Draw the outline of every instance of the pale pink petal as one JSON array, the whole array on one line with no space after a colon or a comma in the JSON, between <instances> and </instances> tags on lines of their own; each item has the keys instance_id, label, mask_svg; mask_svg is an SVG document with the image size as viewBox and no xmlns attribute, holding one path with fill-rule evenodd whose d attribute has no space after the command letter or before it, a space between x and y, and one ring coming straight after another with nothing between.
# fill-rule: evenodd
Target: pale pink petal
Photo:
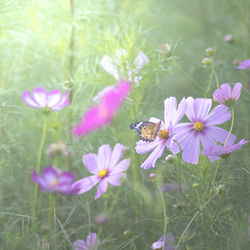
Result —
<instances>
[{"instance_id":1,"label":"pale pink petal","mask_svg":"<svg viewBox=\"0 0 250 250\"><path fill-rule=\"evenodd\" d=\"M222 91L224 98L224 100L228 100L231 99L232 91L230 84L226 83L224 85L223 83L220 87L220 88Z\"/></svg>"},{"instance_id":2,"label":"pale pink petal","mask_svg":"<svg viewBox=\"0 0 250 250\"><path fill-rule=\"evenodd\" d=\"M130 163L130 159L124 159L121 161L116 165L115 165L111 171L110 175L116 174L127 170L129 167Z\"/></svg>"},{"instance_id":3,"label":"pale pink petal","mask_svg":"<svg viewBox=\"0 0 250 250\"><path fill-rule=\"evenodd\" d=\"M41 108L42 106L38 103L36 102L28 91L24 91L22 97L23 100L26 104L35 108Z\"/></svg>"},{"instance_id":4,"label":"pale pink petal","mask_svg":"<svg viewBox=\"0 0 250 250\"><path fill-rule=\"evenodd\" d=\"M46 107L47 105L47 90L41 87L39 87L35 88L32 92L32 96L35 101L42 107Z\"/></svg>"},{"instance_id":5,"label":"pale pink petal","mask_svg":"<svg viewBox=\"0 0 250 250\"><path fill-rule=\"evenodd\" d=\"M95 196L95 200L99 198L102 194L106 192L108 188L108 183L106 179L102 179L99 184L97 190L97 192Z\"/></svg>"},{"instance_id":6,"label":"pale pink petal","mask_svg":"<svg viewBox=\"0 0 250 250\"><path fill-rule=\"evenodd\" d=\"M110 163L112 152L111 148L109 144L105 144L101 146L98 151L97 162L98 160L98 169L101 170L105 168L106 169L108 169L110 167Z\"/></svg>"},{"instance_id":7,"label":"pale pink petal","mask_svg":"<svg viewBox=\"0 0 250 250\"><path fill-rule=\"evenodd\" d=\"M110 169L111 169L119 162L123 155L124 147L125 146L119 143L117 143L114 147L113 151L112 152L110 163Z\"/></svg>"},{"instance_id":8,"label":"pale pink petal","mask_svg":"<svg viewBox=\"0 0 250 250\"><path fill-rule=\"evenodd\" d=\"M159 119L154 117L151 117L149 120L149 122L158 123L162 120Z\"/></svg>"},{"instance_id":9,"label":"pale pink petal","mask_svg":"<svg viewBox=\"0 0 250 250\"><path fill-rule=\"evenodd\" d=\"M116 173L118 174L113 174L107 177L106 180L112 185L116 186L120 186L124 179L125 179L126 175L125 173Z\"/></svg>"},{"instance_id":10,"label":"pale pink petal","mask_svg":"<svg viewBox=\"0 0 250 250\"><path fill-rule=\"evenodd\" d=\"M61 99L62 95L61 96L61 91L59 90L53 90L49 92L48 91L47 98L47 106L51 108L53 108L53 106L57 105Z\"/></svg>"},{"instance_id":11,"label":"pale pink petal","mask_svg":"<svg viewBox=\"0 0 250 250\"><path fill-rule=\"evenodd\" d=\"M84 241L85 240L76 240L74 243L74 250L88 250L88 246L87 245Z\"/></svg>"},{"instance_id":12,"label":"pale pink petal","mask_svg":"<svg viewBox=\"0 0 250 250\"><path fill-rule=\"evenodd\" d=\"M231 111L224 105L219 105L215 107L207 117L206 120L206 126L215 125L221 124L227 121L231 118Z\"/></svg>"},{"instance_id":13,"label":"pale pink petal","mask_svg":"<svg viewBox=\"0 0 250 250\"><path fill-rule=\"evenodd\" d=\"M141 140L136 143L136 145L135 149L138 154L145 154L151 151L159 145L160 141L157 137L156 140L152 142L148 142L144 141Z\"/></svg>"},{"instance_id":14,"label":"pale pink petal","mask_svg":"<svg viewBox=\"0 0 250 250\"><path fill-rule=\"evenodd\" d=\"M70 102L69 96L70 92L68 91L65 92L65 93L61 98L59 102L55 105L54 104L53 110L59 110L68 105Z\"/></svg>"},{"instance_id":15,"label":"pale pink petal","mask_svg":"<svg viewBox=\"0 0 250 250\"><path fill-rule=\"evenodd\" d=\"M88 171L93 174L98 174L98 168L97 155L92 153L87 154L83 155L82 160L83 160L83 164L87 167Z\"/></svg>"},{"instance_id":16,"label":"pale pink petal","mask_svg":"<svg viewBox=\"0 0 250 250\"><path fill-rule=\"evenodd\" d=\"M76 193L78 194L81 194L86 192L88 191L99 182L100 178L99 180L98 176L94 175L92 176L86 177L77 181L78 182L73 183L72 187L80 190Z\"/></svg>"},{"instance_id":17,"label":"pale pink petal","mask_svg":"<svg viewBox=\"0 0 250 250\"><path fill-rule=\"evenodd\" d=\"M161 157L164 151L165 147L165 143L160 143L162 144L159 144L147 158L143 163L142 162L141 168L148 169L152 167L155 167L155 164L157 160Z\"/></svg>"},{"instance_id":18,"label":"pale pink petal","mask_svg":"<svg viewBox=\"0 0 250 250\"><path fill-rule=\"evenodd\" d=\"M241 94L241 91L242 85L239 81L238 83L236 83L233 89L232 94L232 99L236 101L237 101Z\"/></svg>"}]
</instances>

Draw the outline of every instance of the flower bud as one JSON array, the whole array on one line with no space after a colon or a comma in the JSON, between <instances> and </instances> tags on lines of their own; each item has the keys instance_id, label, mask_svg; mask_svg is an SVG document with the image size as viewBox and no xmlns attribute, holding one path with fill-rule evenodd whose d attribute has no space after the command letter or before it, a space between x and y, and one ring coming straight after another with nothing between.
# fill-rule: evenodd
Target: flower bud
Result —
<instances>
[{"instance_id":1,"label":"flower bud","mask_svg":"<svg viewBox=\"0 0 250 250\"><path fill-rule=\"evenodd\" d=\"M205 50L205 54L208 56L212 56L214 53L214 49L210 47Z\"/></svg>"},{"instance_id":2,"label":"flower bud","mask_svg":"<svg viewBox=\"0 0 250 250\"><path fill-rule=\"evenodd\" d=\"M225 186L222 184L219 185L215 188L217 189L215 189L217 194L219 194L225 192Z\"/></svg>"},{"instance_id":3,"label":"flower bud","mask_svg":"<svg viewBox=\"0 0 250 250\"><path fill-rule=\"evenodd\" d=\"M171 46L170 45L166 43L167 44L159 44L159 47L162 53L165 57L167 57L171 55Z\"/></svg>"},{"instance_id":4,"label":"flower bud","mask_svg":"<svg viewBox=\"0 0 250 250\"><path fill-rule=\"evenodd\" d=\"M155 173L151 173L150 172L149 177L151 180L155 179L156 175Z\"/></svg>"},{"instance_id":5,"label":"flower bud","mask_svg":"<svg viewBox=\"0 0 250 250\"><path fill-rule=\"evenodd\" d=\"M212 60L211 58L206 57L202 60L202 64L205 66L209 66L211 64Z\"/></svg>"},{"instance_id":6,"label":"flower bud","mask_svg":"<svg viewBox=\"0 0 250 250\"><path fill-rule=\"evenodd\" d=\"M170 155L166 156L165 160L168 164L169 161L170 163L173 158L173 155L172 154L168 154Z\"/></svg>"},{"instance_id":7,"label":"flower bud","mask_svg":"<svg viewBox=\"0 0 250 250\"><path fill-rule=\"evenodd\" d=\"M194 188L197 188L199 185L199 183L196 183L192 184L193 189Z\"/></svg>"},{"instance_id":8,"label":"flower bud","mask_svg":"<svg viewBox=\"0 0 250 250\"><path fill-rule=\"evenodd\" d=\"M233 41L233 35L231 34L229 34L225 36L224 39L225 42L229 43Z\"/></svg>"},{"instance_id":9,"label":"flower bud","mask_svg":"<svg viewBox=\"0 0 250 250\"><path fill-rule=\"evenodd\" d=\"M101 225L106 223L107 219L107 215L105 213L102 213L98 214L95 218L95 222L97 225Z\"/></svg>"}]
</instances>

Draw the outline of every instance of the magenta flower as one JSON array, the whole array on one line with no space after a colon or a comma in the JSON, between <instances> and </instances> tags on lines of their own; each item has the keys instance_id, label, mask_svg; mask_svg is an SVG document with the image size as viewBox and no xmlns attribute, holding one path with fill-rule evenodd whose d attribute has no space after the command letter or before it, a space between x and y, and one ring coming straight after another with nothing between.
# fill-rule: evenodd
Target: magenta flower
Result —
<instances>
[{"instance_id":1,"label":"magenta flower","mask_svg":"<svg viewBox=\"0 0 250 250\"><path fill-rule=\"evenodd\" d=\"M182 123L177 125L174 130L176 140L180 145L183 152L182 155L182 159L188 163L197 164L199 160L200 148L200 142L205 149L216 146L215 140L221 143L225 142L229 133L225 130L214 125L222 124L227 121L231 118L231 113L225 105L221 105L217 106L209 113L212 105L212 100L205 98L199 98L193 99L192 97L188 97L186 101L187 101L188 105L186 112L186 114L191 123ZM232 144L236 138L233 134L230 137L228 142Z\"/></svg>"},{"instance_id":2,"label":"magenta flower","mask_svg":"<svg viewBox=\"0 0 250 250\"><path fill-rule=\"evenodd\" d=\"M82 136L105 125L110 123L117 112L123 101L126 97L130 91L131 87L131 84L127 82L123 81L118 84L118 85L116 89L112 89L108 92L104 96L99 104L90 108L85 114L83 117L81 122L72 129L72 133L76 136Z\"/></svg>"},{"instance_id":3,"label":"magenta flower","mask_svg":"<svg viewBox=\"0 0 250 250\"><path fill-rule=\"evenodd\" d=\"M135 150L139 154L145 154L151 151L153 151L146 160L142 163L141 168L148 169L155 166L156 161L161 157L166 146L171 152L175 154L179 152L178 145L174 141L174 135L173 130L179 121L183 116L186 110L186 101L184 97L177 108L177 101L175 97L169 97L164 102L165 109L164 114L164 121L166 122L161 121L161 127L157 137L153 142L148 142L140 140L136 144ZM148 121L156 123L159 123L159 119L153 117Z\"/></svg>"},{"instance_id":4,"label":"magenta flower","mask_svg":"<svg viewBox=\"0 0 250 250\"><path fill-rule=\"evenodd\" d=\"M216 89L213 95L213 99L217 101L222 104L224 104L228 106L232 105L233 103L237 101L240 96L241 92L242 85L239 81L238 83L236 83L232 91L231 86L227 83L222 84L219 89Z\"/></svg>"},{"instance_id":5,"label":"magenta flower","mask_svg":"<svg viewBox=\"0 0 250 250\"><path fill-rule=\"evenodd\" d=\"M246 59L248 60L245 60L239 63L241 64L235 68L240 69L245 69L250 68L250 59Z\"/></svg>"},{"instance_id":6,"label":"magenta flower","mask_svg":"<svg viewBox=\"0 0 250 250\"><path fill-rule=\"evenodd\" d=\"M71 102L68 98L69 94L69 91L66 91L64 95L62 95L61 90L53 90L49 92L45 89L41 87L36 87L38 88L33 89L32 94L28 91L24 91L22 97L24 102L28 105L35 108L39 109L43 109L47 111L51 110L56 111L61 109L66 106Z\"/></svg>"},{"instance_id":7,"label":"magenta flower","mask_svg":"<svg viewBox=\"0 0 250 250\"><path fill-rule=\"evenodd\" d=\"M72 185L79 190L76 194L81 194L86 192L90 190L94 186L99 183L95 197L97 200L102 194L106 192L108 187L108 183L115 186L119 186L126 175L124 172L128 169L130 163L130 159L124 159L121 161L119 160L123 157L124 145L117 143L114 148L112 153L111 146L107 144L101 146L98 151L98 155L91 153L83 155L83 164L87 167L89 172L93 174L92 176L86 177L80 180Z\"/></svg>"},{"instance_id":8,"label":"magenta flower","mask_svg":"<svg viewBox=\"0 0 250 250\"><path fill-rule=\"evenodd\" d=\"M100 245L100 241L97 237L96 233L91 233L87 236L86 241L82 240L78 240L74 242L74 250L96 250L98 249L98 245Z\"/></svg>"},{"instance_id":9,"label":"magenta flower","mask_svg":"<svg viewBox=\"0 0 250 250\"><path fill-rule=\"evenodd\" d=\"M74 194L79 190L74 187L74 189L72 185L72 184L75 178L75 176L70 172L64 172L61 170L57 168L49 166L43 170L42 175L38 174L35 169L34 171L33 169L32 177L32 181L38 184L41 190L47 192L45 191L56 193L54 192L59 192L65 195L69 195Z\"/></svg>"},{"instance_id":10,"label":"magenta flower","mask_svg":"<svg viewBox=\"0 0 250 250\"><path fill-rule=\"evenodd\" d=\"M225 146L220 145L216 145L213 147L208 148L203 150L202 154L208 156L211 161L213 161L217 160L221 157L225 157L227 156L236 150L238 150L245 144L249 142L243 139L236 144L234 144L232 145L227 143Z\"/></svg>"},{"instance_id":11,"label":"magenta flower","mask_svg":"<svg viewBox=\"0 0 250 250\"><path fill-rule=\"evenodd\" d=\"M171 234L166 234L165 237L165 246L164 245L164 236L163 236L157 241L152 244L152 249L162 249L164 246L164 250L172 250L176 249L176 246L172 246L173 243L175 239L175 237L170 233Z\"/></svg>"}]
</instances>

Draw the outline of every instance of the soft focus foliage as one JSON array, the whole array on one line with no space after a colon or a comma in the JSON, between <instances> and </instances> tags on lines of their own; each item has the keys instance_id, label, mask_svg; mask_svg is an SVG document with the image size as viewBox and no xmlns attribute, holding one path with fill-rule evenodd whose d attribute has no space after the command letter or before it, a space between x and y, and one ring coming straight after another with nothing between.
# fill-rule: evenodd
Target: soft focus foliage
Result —
<instances>
[{"instance_id":1,"label":"soft focus foliage","mask_svg":"<svg viewBox=\"0 0 250 250\"><path fill-rule=\"evenodd\" d=\"M0 0L0 7L0 161L0 250L41 249L74 249L74 243L89 247L92 234L98 243L98 249L105 250L114 249L139 250L150 249L156 241L163 247L165 238L165 246L180 249L226 249L233 250L248 249L250 242L249 234L250 194L249 143L244 144L243 138L249 142L250 71L249 67L250 49L249 17L250 9L249 0L170 1L162 0L72 0L68 1ZM210 110L218 109L217 103L212 101L214 91L224 83L229 83L231 87L240 82L243 88L237 90L237 102L226 111L218 112L218 119L223 119L220 129L233 133L241 144L225 145L225 134L220 144L205 153L216 155L216 161L211 162L208 157L192 150L200 151L200 147L189 147L193 158L188 161L198 165L188 164L185 152L166 158L170 153L174 154L187 145L182 145L172 152L166 147L162 147L159 155L150 161L150 170L139 168L149 155L136 153L137 134L129 129L129 125L138 121L147 121L152 117L164 118L164 100L174 96L179 104L183 98L193 100L204 98L208 99ZM110 144L112 150L117 143L124 144L124 159L130 159L130 166L126 172L127 176L119 186L109 186L99 199L95 200L95 187L80 195L64 195L38 191L35 217L32 213L35 185L31 179L32 171L40 166L40 173L48 166L60 167L63 172L73 172L76 181L89 176L88 168L82 161L82 156L97 152L102 145ZM98 123L95 131L89 130L81 138L73 136L71 131L90 108L98 106L103 95L99 95L106 87L110 87L104 95L117 85L117 79L123 80L123 75L131 80L131 91L107 121ZM30 92L39 86L48 91L56 90L57 97L65 94L70 100L47 115L23 103L22 94ZM119 73L111 74L101 63L103 58L109 61L121 49L127 53L119 59ZM95 223L95 218L101 214L105 214L104 223ZM191 123L185 114L180 123ZM46 135L41 137L44 130L44 119L47 119ZM226 159L217 156L231 151ZM234 109L234 123L231 128L232 108Z\"/></svg>"}]
</instances>

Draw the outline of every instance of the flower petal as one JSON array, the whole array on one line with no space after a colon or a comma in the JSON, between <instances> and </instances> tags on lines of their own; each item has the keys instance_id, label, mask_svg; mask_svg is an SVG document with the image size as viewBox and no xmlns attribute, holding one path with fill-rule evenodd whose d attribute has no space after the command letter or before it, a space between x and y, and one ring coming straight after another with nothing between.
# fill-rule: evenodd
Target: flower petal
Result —
<instances>
[{"instance_id":1,"label":"flower petal","mask_svg":"<svg viewBox=\"0 0 250 250\"><path fill-rule=\"evenodd\" d=\"M87 154L83 155L82 160L83 160L83 164L87 167L88 171L93 174L98 174L98 166L97 155L92 153Z\"/></svg>"},{"instance_id":2,"label":"flower petal","mask_svg":"<svg viewBox=\"0 0 250 250\"><path fill-rule=\"evenodd\" d=\"M53 106L53 110L59 110L68 105L70 102L69 96L70 92L68 91L67 90L63 96L62 96L60 100L57 104Z\"/></svg>"},{"instance_id":3,"label":"flower petal","mask_svg":"<svg viewBox=\"0 0 250 250\"><path fill-rule=\"evenodd\" d=\"M136 143L136 145L135 149L138 154L145 154L151 151L157 147L159 145L160 141L159 139L158 141L156 137L156 140L152 142L148 142L144 141L141 140Z\"/></svg>"},{"instance_id":4,"label":"flower petal","mask_svg":"<svg viewBox=\"0 0 250 250\"><path fill-rule=\"evenodd\" d=\"M102 194L106 192L108 188L108 183L106 179L102 179L99 184L97 190L97 192L95 196L95 200L99 198Z\"/></svg>"},{"instance_id":5,"label":"flower petal","mask_svg":"<svg viewBox=\"0 0 250 250\"><path fill-rule=\"evenodd\" d=\"M62 96L61 94L61 90L53 90L49 92L48 91L47 98L47 106L51 108L53 108L53 106L57 105L59 101L60 101Z\"/></svg>"},{"instance_id":6,"label":"flower petal","mask_svg":"<svg viewBox=\"0 0 250 250\"><path fill-rule=\"evenodd\" d=\"M118 173L125 171L129 168L130 163L130 159L124 159L121 161L112 168L114 169L112 169L110 174L112 175Z\"/></svg>"},{"instance_id":7,"label":"flower petal","mask_svg":"<svg viewBox=\"0 0 250 250\"><path fill-rule=\"evenodd\" d=\"M94 97L93 98L92 100L95 102L97 102L97 103L101 101L103 98L108 92L116 90L115 86L114 85L110 85L112 86L109 86L105 88L101 91Z\"/></svg>"},{"instance_id":8,"label":"flower petal","mask_svg":"<svg viewBox=\"0 0 250 250\"><path fill-rule=\"evenodd\" d=\"M122 182L126 176L126 174L124 173L118 173L110 175L109 175L106 179L110 184L116 186L120 186Z\"/></svg>"},{"instance_id":9,"label":"flower petal","mask_svg":"<svg viewBox=\"0 0 250 250\"><path fill-rule=\"evenodd\" d=\"M241 94L241 91L242 85L239 81L238 83L236 83L233 89L232 94L232 99L236 101L237 101Z\"/></svg>"},{"instance_id":10,"label":"flower petal","mask_svg":"<svg viewBox=\"0 0 250 250\"><path fill-rule=\"evenodd\" d=\"M31 95L28 91L24 91L22 97L23 100L26 104L35 108L41 108L40 103L39 105L36 101Z\"/></svg>"},{"instance_id":11,"label":"flower petal","mask_svg":"<svg viewBox=\"0 0 250 250\"><path fill-rule=\"evenodd\" d=\"M78 240L74 242L74 250L88 250L88 246L87 245L84 241L85 240Z\"/></svg>"},{"instance_id":12,"label":"flower petal","mask_svg":"<svg viewBox=\"0 0 250 250\"><path fill-rule=\"evenodd\" d=\"M124 147L124 145L119 143L117 143L114 147L113 151L112 152L110 163L110 167L111 169L119 162L123 155Z\"/></svg>"},{"instance_id":13,"label":"flower petal","mask_svg":"<svg viewBox=\"0 0 250 250\"><path fill-rule=\"evenodd\" d=\"M79 189L79 192L78 190L77 194L81 194L86 192L88 191L99 182L100 179L95 175L87 177L86 177L77 181L78 182L73 183L72 187L75 189Z\"/></svg>"},{"instance_id":14,"label":"flower petal","mask_svg":"<svg viewBox=\"0 0 250 250\"><path fill-rule=\"evenodd\" d=\"M112 152L111 148L109 144L105 144L101 146L98 151L98 157L97 155L98 163L98 169L101 170L105 168L106 169L108 169L110 167L110 163Z\"/></svg>"},{"instance_id":15,"label":"flower petal","mask_svg":"<svg viewBox=\"0 0 250 250\"><path fill-rule=\"evenodd\" d=\"M215 107L207 117L206 120L206 126L209 125L216 125L221 124L227 121L231 118L231 113L225 105L219 105Z\"/></svg>"},{"instance_id":16,"label":"flower petal","mask_svg":"<svg viewBox=\"0 0 250 250\"><path fill-rule=\"evenodd\" d=\"M46 107L47 105L47 90L41 87L39 87L35 88L32 92L32 96L35 101L41 106L39 107Z\"/></svg>"}]
</instances>

